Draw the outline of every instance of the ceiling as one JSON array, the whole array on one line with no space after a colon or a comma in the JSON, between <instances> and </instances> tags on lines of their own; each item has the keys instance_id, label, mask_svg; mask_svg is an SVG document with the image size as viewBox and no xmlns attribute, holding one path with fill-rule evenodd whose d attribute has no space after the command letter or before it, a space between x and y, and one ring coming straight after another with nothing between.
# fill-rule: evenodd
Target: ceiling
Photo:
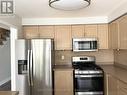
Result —
<instances>
[{"instance_id":1,"label":"ceiling","mask_svg":"<svg viewBox=\"0 0 127 95\"><path fill-rule=\"evenodd\" d=\"M49 0L15 0L15 10L17 15L23 18L70 18L75 17L73 18L78 17L90 17L103 16L107 16L118 7L126 2L127 0L91 0L91 5L89 7L82 9L74 11L67 11L57 10L50 7L49 8L48 1ZM69 3L69 0L68 1Z\"/></svg>"}]
</instances>

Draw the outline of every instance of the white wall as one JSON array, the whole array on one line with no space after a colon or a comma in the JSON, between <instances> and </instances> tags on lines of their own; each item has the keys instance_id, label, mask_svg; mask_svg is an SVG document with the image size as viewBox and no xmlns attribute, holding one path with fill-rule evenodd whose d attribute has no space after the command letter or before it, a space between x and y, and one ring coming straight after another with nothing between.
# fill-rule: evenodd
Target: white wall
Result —
<instances>
[{"instance_id":1,"label":"white wall","mask_svg":"<svg viewBox=\"0 0 127 95\"><path fill-rule=\"evenodd\" d=\"M23 34L21 29L23 28L21 28L22 26L21 27L22 19L19 17L15 15L13 16L0 16L0 27L2 23L3 25L4 23L4 25L9 27L9 30L11 26L12 27L18 29L18 37L21 38L22 38L22 36Z\"/></svg>"},{"instance_id":2,"label":"white wall","mask_svg":"<svg viewBox=\"0 0 127 95\"><path fill-rule=\"evenodd\" d=\"M11 53L9 53L11 54L7 56L6 54L7 59L6 57L7 60L5 61L9 61L10 64L11 62L11 66L9 65L5 68L6 71L7 69L6 68L8 68L8 66L11 68L10 72L4 72L4 74L1 74L0 77L1 79L1 75L3 75L7 73L9 76L11 72L11 82L12 86L11 84L11 90L14 91L16 90L16 84L15 83L16 79L15 76L16 78L15 73L16 73L15 70L15 52L14 54L15 50L15 47L14 49L15 45L15 40L17 37L17 33L21 39L22 35L21 26L21 18L17 16L0 16L0 27L1 27L5 28L10 29L11 32L10 43L11 44L9 48ZM0 51L0 56L2 56L3 55ZM0 68L0 73L2 71ZM11 61L8 60L11 59ZM0 49L1 51L1 47ZM2 65L3 67L3 64Z\"/></svg>"},{"instance_id":3,"label":"white wall","mask_svg":"<svg viewBox=\"0 0 127 95\"><path fill-rule=\"evenodd\" d=\"M127 1L125 1L124 4L121 4L118 6L113 10L111 12L108 17L108 22L112 21L113 20L126 13L127 13ZM122 2L122 1L121 0L121 2Z\"/></svg>"},{"instance_id":4,"label":"white wall","mask_svg":"<svg viewBox=\"0 0 127 95\"><path fill-rule=\"evenodd\" d=\"M4 84L5 83L11 79L11 68L10 55L10 40L8 39L5 43L4 45L0 45L0 85Z\"/></svg>"}]
</instances>

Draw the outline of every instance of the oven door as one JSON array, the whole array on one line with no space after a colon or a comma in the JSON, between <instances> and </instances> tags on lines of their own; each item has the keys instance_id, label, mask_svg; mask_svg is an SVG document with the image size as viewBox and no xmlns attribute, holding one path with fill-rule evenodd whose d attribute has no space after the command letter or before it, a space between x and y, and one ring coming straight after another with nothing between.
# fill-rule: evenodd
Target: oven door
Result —
<instances>
[{"instance_id":1,"label":"oven door","mask_svg":"<svg viewBox=\"0 0 127 95\"><path fill-rule=\"evenodd\" d=\"M75 94L78 95L103 95L104 89L104 87L103 74L99 74L101 75L75 75Z\"/></svg>"}]
</instances>

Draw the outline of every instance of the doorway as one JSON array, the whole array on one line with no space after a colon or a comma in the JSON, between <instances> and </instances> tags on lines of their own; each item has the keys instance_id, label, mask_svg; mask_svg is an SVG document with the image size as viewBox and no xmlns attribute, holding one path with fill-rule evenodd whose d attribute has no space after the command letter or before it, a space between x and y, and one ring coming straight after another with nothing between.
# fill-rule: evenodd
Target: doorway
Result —
<instances>
[{"instance_id":1,"label":"doorway","mask_svg":"<svg viewBox=\"0 0 127 95\"><path fill-rule=\"evenodd\" d=\"M8 29L6 29L2 27L0 27L0 91L10 91L11 89L11 64L10 49L10 30Z\"/></svg>"}]
</instances>

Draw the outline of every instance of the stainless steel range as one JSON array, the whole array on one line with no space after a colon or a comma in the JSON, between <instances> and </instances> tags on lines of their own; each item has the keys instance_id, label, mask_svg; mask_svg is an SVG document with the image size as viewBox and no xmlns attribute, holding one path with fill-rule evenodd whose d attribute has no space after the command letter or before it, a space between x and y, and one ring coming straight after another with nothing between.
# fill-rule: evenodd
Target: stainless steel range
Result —
<instances>
[{"instance_id":1,"label":"stainless steel range","mask_svg":"<svg viewBox=\"0 0 127 95\"><path fill-rule=\"evenodd\" d=\"M79 57L72 57L72 64L74 68L74 81L75 95L104 95L104 76L103 71L99 66L95 64L95 57L91 56L81 56Z\"/></svg>"}]
</instances>

